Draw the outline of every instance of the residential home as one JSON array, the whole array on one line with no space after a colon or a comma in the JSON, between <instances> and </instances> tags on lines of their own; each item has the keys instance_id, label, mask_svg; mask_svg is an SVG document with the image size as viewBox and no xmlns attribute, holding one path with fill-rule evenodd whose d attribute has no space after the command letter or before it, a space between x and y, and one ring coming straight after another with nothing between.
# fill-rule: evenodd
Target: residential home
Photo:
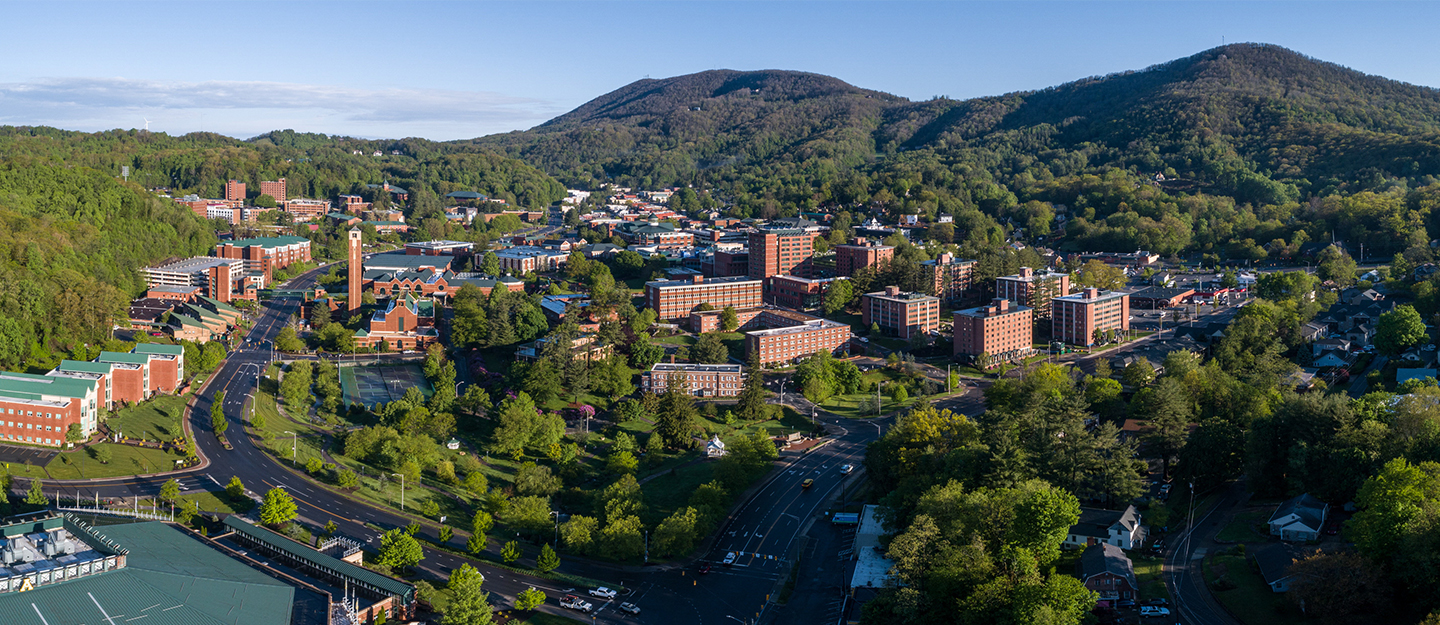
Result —
<instances>
[{"instance_id":1,"label":"residential home","mask_svg":"<svg viewBox=\"0 0 1440 625\"><path fill-rule=\"evenodd\" d=\"M1079 565L1081 580L1086 588L1098 594L1099 601L1106 602L1137 599L1138 586L1132 562L1120 547L1107 543L1095 543L1087 547L1082 554Z\"/></svg>"},{"instance_id":2,"label":"residential home","mask_svg":"<svg viewBox=\"0 0 1440 625\"><path fill-rule=\"evenodd\" d=\"M1437 373L1437 369L1433 368L1398 368L1396 371L1396 381L1397 385L1412 379L1424 381L1428 378L1434 380L1440 377Z\"/></svg>"},{"instance_id":3,"label":"residential home","mask_svg":"<svg viewBox=\"0 0 1440 625\"><path fill-rule=\"evenodd\" d=\"M1133 505L1129 505L1123 510L1109 510L1090 508L1081 508L1079 521L1070 528L1063 545L1073 547L1086 546L1104 543L1128 550L1138 547L1143 543L1145 531L1141 523L1141 516Z\"/></svg>"},{"instance_id":4,"label":"residential home","mask_svg":"<svg viewBox=\"0 0 1440 625\"><path fill-rule=\"evenodd\" d=\"M1305 541L1318 540L1328 513L1328 505L1305 492L1281 504L1268 520L1271 535L1279 536L1283 541Z\"/></svg>"},{"instance_id":5,"label":"residential home","mask_svg":"<svg viewBox=\"0 0 1440 625\"><path fill-rule=\"evenodd\" d=\"M1299 549L1294 546L1281 543L1265 543L1253 551L1253 556L1258 569L1266 583L1274 593L1280 593L1287 592L1290 584L1296 576L1290 573L1290 566L1302 555Z\"/></svg>"}]
</instances>

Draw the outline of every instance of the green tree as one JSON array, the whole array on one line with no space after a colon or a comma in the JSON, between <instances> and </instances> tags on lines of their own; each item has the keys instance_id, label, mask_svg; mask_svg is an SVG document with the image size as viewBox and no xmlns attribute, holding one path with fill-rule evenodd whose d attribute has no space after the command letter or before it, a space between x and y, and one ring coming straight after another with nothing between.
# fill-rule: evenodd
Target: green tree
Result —
<instances>
[{"instance_id":1,"label":"green tree","mask_svg":"<svg viewBox=\"0 0 1440 625\"><path fill-rule=\"evenodd\" d=\"M733 305L727 305L722 311L720 318L720 323L721 331L726 332L733 332L737 329L739 325L737 312Z\"/></svg>"},{"instance_id":2,"label":"green tree","mask_svg":"<svg viewBox=\"0 0 1440 625\"><path fill-rule=\"evenodd\" d=\"M547 542L547 544L542 545L541 552L536 561L536 570L543 574L549 573L558 567L562 563L559 557Z\"/></svg>"},{"instance_id":3,"label":"green tree","mask_svg":"<svg viewBox=\"0 0 1440 625\"><path fill-rule=\"evenodd\" d=\"M447 587L451 594L450 600L446 608L441 622L445 625L491 625L493 616L492 608L488 602L488 593L481 590L484 578L477 570L466 562L450 574Z\"/></svg>"},{"instance_id":4,"label":"green tree","mask_svg":"<svg viewBox=\"0 0 1440 625\"><path fill-rule=\"evenodd\" d=\"M763 386L764 382L763 370L760 365L758 353L751 353L749 365L746 369L744 386L739 396L735 412L743 419L749 421L755 421L764 417L766 408L764 400L766 393Z\"/></svg>"},{"instance_id":5,"label":"green tree","mask_svg":"<svg viewBox=\"0 0 1440 625\"><path fill-rule=\"evenodd\" d=\"M49 500L43 491L43 486L39 479L32 479L25 499L25 503L36 506L48 506Z\"/></svg>"},{"instance_id":6,"label":"green tree","mask_svg":"<svg viewBox=\"0 0 1440 625\"><path fill-rule=\"evenodd\" d=\"M688 506L677 511L659 524L654 533L655 551L662 556L666 557L683 555L689 553L693 547L696 536L699 517L696 509Z\"/></svg>"},{"instance_id":7,"label":"green tree","mask_svg":"<svg viewBox=\"0 0 1440 625\"><path fill-rule=\"evenodd\" d=\"M178 481L172 478L165 482L162 486L158 496L160 500L171 503L178 501L180 496L180 486Z\"/></svg>"},{"instance_id":8,"label":"green tree","mask_svg":"<svg viewBox=\"0 0 1440 625\"><path fill-rule=\"evenodd\" d=\"M1122 377L1125 383L1133 388L1139 389L1148 385L1155 379L1155 370L1152 364L1145 357L1141 357L1126 366L1122 373Z\"/></svg>"},{"instance_id":9,"label":"green tree","mask_svg":"<svg viewBox=\"0 0 1440 625\"><path fill-rule=\"evenodd\" d=\"M525 611L532 610L544 604L547 598L546 593L533 587L531 587L518 593L514 604L516 610Z\"/></svg>"},{"instance_id":10,"label":"green tree","mask_svg":"<svg viewBox=\"0 0 1440 625\"><path fill-rule=\"evenodd\" d=\"M891 400L897 405L909 400L908 390L904 384L893 384L891 392Z\"/></svg>"},{"instance_id":11,"label":"green tree","mask_svg":"<svg viewBox=\"0 0 1440 625\"><path fill-rule=\"evenodd\" d=\"M226 486L226 495L232 500L239 500L245 497L245 488L242 482L238 476L233 476Z\"/></svg>"},{"instance_id":12,"label":"green tree","mask_svg":"<svg viewBox=\"0 0 1440 625\"><path fill-rule=\"evenodd\" d=\"M214 396L212 400L211 413L211 423L213 431L219 436L223 436L228 428L228 420L225 416L223 410L224 399L225 395L224 391L218 391Z\"/></svg>"},{"instance_id":13,"label":"green tree","mask_svg":"<svg viewBox=\"0 0 1440 625\"><path fill-rule=\"evenodd\" d=\"M1386 355L1396 355L1427 340L1428 337L1424 323L1417 311L1411 305L1402 305L1389 312L1380 315L1374 340L1377 350Z\"/></svg>"},{"instance_id":14,"label":"green tree","mask_svg":"<svg viewBox=\"0 0 1440 625\"><path fill-rule=\"evenodd\" d=\"M510 564L521 558L521 553L518 542L512 540L503 544L501 551L501 558L506 564Z\"/></svg>"},{"instance_id":15,"label":"green tree","mask_svg":"<svg viewBox=\"0 0 1440 625\"><path fill-rule=\"evenodd\" d=\"M705 364L722 364L728 361L729 357L728 349L717 334L713 333L702 334L692 350L692 358L696 363Z\"/></svg>"},{"instance_id":16,"label":"green tree","mask_svg":"<svg viewBox=\"0 0 1440 625\"><path fill-rule=\"evenodd\" d=\"M1128 282L1128 278L1122 269L1108 265L1101 260L1089 260L1076 272L1075 284L1084 287L1092 287L1104 290L1114 290L1124 287Z\"/></svg>"},{"instance_id":17,"label":"green tree","mask_svg":"<svg viewBox=\"0 0 1440 625\"><path fill-rule=\"evenodd\" d=\"M491 276L497 276L501 275L501 266L497 255L492 251L487 251L483 256L478 268L478 272L484 275Z\"/></svg>"},{"instance_id":18,"label":"green tree","mask_svg":"<svg viewBox=\"0 0 1440 625\"><path fill-rule=\"evenodd\" d=\"M823 310L826 315L834 315L843 311L848 304L854 297L853 287L848 279L838 279L831 283L824 297L823 304Z\"/></svg>"},{"instance_id":19,"label":"green tree","mask_svg":"<svg viewBox=\"0 0 1440 625\"><path fill-rule=\"evenodd\" d=\"M571 551L584 555L590 553L594 546L599 523L596 518L580 515L573 515L559 528L562 541Z\"/></svg>"},{"instance_id":20,"label":"green tree","mask_svg":"<svg viewBox=\"0 0 1440 625\"><path fill-rule=\"evenodd\" d=\"M1325 248L1317 257L1318 262L1316 275L1322 280L1334 282L1339 287L1347 287L1355 283L1357 266L1355 260L1337 246L1332 245Z\"/></svg>"},{"instance_id":21,"label":"green tree","mask_svg":"<svg viewBox=\"0 0 1440 625\"><path fill-rule=\"evenodd\" d=\"M638 516L622 516L609 521L600 534L598 541L601 552L613 558L620 560L632 559L640 556L644 548L643 525Z\"/></svg>"},{"instance_id":22,"label":"green tree","mask_svg":"<svg viewBox=\"0 0 1440 625\"><path fill-rule=\"evenodd\" d=\"M659 416L656 431L663 439L666 445L673 448L689 447L698 417L692 396L678 375L668 378L666 391L661 398Z\"/></svg>"},{"instance_id":23,"label":"green tree","mask_svg":"<svg viewBox=\"0 0 1440 625\"><path fill-rule=\"evenodd\" d=\"M348 470L342 470L337 475L337 485L342 488L351 489L359 487L359 480L357 475L354 471Z\"/></svg>"},{"instance_id":24,"label":"green tree","mask_svg":"<svg viewBox=\"0 0 1440 625\"><path fill-rule=\"evenodd\" d=\"M268 490L264 496L259 510L261 522L266 525L277 527L289 522L294 519L298 511L298 507L295 501L287 491L279 487Z\"/></svg>"},{"instance_id":25,"label":"green tree","mask_svg":"<svg viewBox=\"0 0 1440 625\"><path fill-rule=\"evenodd\" d=\"M287 326L281 329L274 340L274 345L275 349L283 352L300 352L305 350L305 343L299 339L295 331L292 327Z\"/></svg>"},{"instance_id":26,"label":"green tree","mask_svg":"<svg viewBox=\"0 0 1440 625\"><path fill-rule=\"evenodd\" d=\"M632 474L637 471L639 467L639 463L632 452L628 451L613 451L610 455L607 461L607 468L610 472L620 474Z\"/></svg>"},{"instance_id":27,"label":"green tree","mask_svg":"<svg viewBox=\"0 0 1440 625\"><path fill-rule=\"evenodd\" d=\"M417 540L407 531L403 528L396 528L386 532L381 536L380 547L376 557L376 563L395 569L407 569L416 565L424 558L423 549Z\"/></svg>"},{"instance_id":28,"label":"green tree","mask_svg":"<svg viewBox=\"0 0 1440 625\"><path fill-rule=\"evenodd\" d=\"M535 435L539 420L535 404L527 393L521 391L516 397L506 399L499 407L499 426L493 431L491 447L497 453L516 455L523 453L524 448Z\"/></svg>"}]
</instances>

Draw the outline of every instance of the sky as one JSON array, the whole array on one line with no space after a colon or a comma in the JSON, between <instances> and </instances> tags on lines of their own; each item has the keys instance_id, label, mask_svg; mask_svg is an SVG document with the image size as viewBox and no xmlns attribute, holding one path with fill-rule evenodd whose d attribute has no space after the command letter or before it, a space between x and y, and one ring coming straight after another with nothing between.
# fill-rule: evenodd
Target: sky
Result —
<instances>
[{"instance_id":1,"label":"sky","mask_svg":"<svg viewBox=\"0 0 1440 625\"><path fill-rule=\"evenodd\" d=\"M0 45L0 125L44 125L84 131L141 128L173 134L207 130L245 139L275 129L375 138L419 137L450 140L528 129L632 81L717 69L787 69L831 75L855 85L922 101L936 95L964 98L1043 88L1082 78L1151 66L1235 41L1272 43L1367 73L1440 88L1440 41L1433 34L1440 2L1355 2L941 2L679 2L360 2L314 1L264 2L0 1L10 27Z\"/></svg>"}]
</instances>

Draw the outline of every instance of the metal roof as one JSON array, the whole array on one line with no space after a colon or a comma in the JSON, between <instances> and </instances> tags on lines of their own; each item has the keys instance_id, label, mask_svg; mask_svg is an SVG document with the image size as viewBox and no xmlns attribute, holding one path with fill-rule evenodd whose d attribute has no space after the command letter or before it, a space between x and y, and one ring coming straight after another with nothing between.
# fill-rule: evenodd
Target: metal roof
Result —
<instances>
[{"instance_id":1,"label":"metal roof","mask_svg":"<svg viewBox=\"0 0 1440 625\"><path fill-rule=\"evenodd\" d=\"M17 394L36 396L32 399L39 399L39 396L46 395L84 399L89 391L95 388L98 380L92 380L59 376L51 376L5 372L0 374L0 391L10 396Z\"/></svg>"},{"instance_id":2,"label":"metal roof","mask_svg":"<svg viewBox=\"0 0 1440 625\"><path fill-rule=\"evenodd\" d=\"M114 363L148 364L149 360L149 355L145 354L123 353L116 352L102 351L97 361L99 362Z\"/></svg>"},{"instance_id":3,"label":"metal roof","mask_svg":"<svg viewBox=\"0 0 1440 625\"><path fill-rule=\"evenodd\" d=\"M348 562L332 557L270 530L250 523L235 516L226 517L225 524L232 529L284 551L292 556L401 597L408 603L413 599L415 588L411 585Z\"/></svg>"},{"instance_id":4,"label":"metal roof","mask_svg":"<svg viewBox=\"0 0 1440 625\"><path fill-rule=\"evenodd\" d=\"M309 243L309 239L301 237L288 235L281 235L273 237L252 238L220 242L219 245L232 245L236 247L244 247L257 246L268 249L287 246L300 243Z\"/></svg>"},{"instance_id":5,"label":"metal roof","mask_svg":"<svg viewBox=\"0 0 1440 625\"><path fill-rule=\"evenodd\" d=\"M200 295L198 299L220 310L235 312L239 313L241 310L228 304L204 295Z\"/></svg>"},{"instance_id":6,"label":"metal roof","mask_svg":"<svg viewBox=\"0 0 1440 625\"><path fill-rule=\"evenodd\" d=\"M63 360L56 369L63 372L78 372L99 373L110 374L113 368L111 363L67 360Z\"/></svg>"},{"instance_id":7,"label":"metal roof","mask_svg":"<svg viewBox=\"0 0 1440 625\"><path fill-rule=\"evenodd\" d=\"M143 354L176 355L183 355L184 350L183 346L148 343L139 343L135 345L132 353Z\"/></svg>"}]
</instances>

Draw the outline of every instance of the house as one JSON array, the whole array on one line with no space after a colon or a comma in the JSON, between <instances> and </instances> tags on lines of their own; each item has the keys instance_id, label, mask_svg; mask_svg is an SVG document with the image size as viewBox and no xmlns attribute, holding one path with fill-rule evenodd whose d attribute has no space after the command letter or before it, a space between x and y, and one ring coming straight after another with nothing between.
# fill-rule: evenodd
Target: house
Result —
<instances>
[{"instance_id":1,"label":"house","mask_svg":"<svg viewBox=\"0 0 1440 625\"><path fill-rule=\"evenodd\" d=\"M1433 368L1398 368L1396 371L1396 381L1397 385L1413 379L1424 381L1428 378L1433 380L1440 377L1437 373L1437 369Z\"/></svg>"},{"instance_id":2,"label":"house","mask_svg":"<svg viewBox=\"0 0 1440 625\"><path fill-rule=\"evenodd\" d=\"M1106 543L1095 543L1086 548L1080 558L1080 578L1086 588L1098 594L1100 602L1136 599L1138 588L1132 562L1120 547Z\"/></svg>"},{"instance_id":3,"label":"house","mask_svg":"<svg viewBox=\"0 0 1440 625\"><path fill-rule=\"evenodd\" d=\"M1145 532L1141 522L1141 516L1133 505L1119 511L1089 508L1081 508L1079 521L1070 528L1063 545L1074 547L1086 546L1103 543L1113 545L1122 549L1134 549L1143 543Z\"/></svg>"},{"instance_id":4,"label":"house","mask_svg":"<svg viewBox=\"0 0 1440 625\"><path fill-rule=\"evenodd\" d=\"M1271 535L1279 536L1283 541L1303 541L1318 540L1328 512L1328 505L1306 493L1282 503L1268 521Z\"/></svg>"},{"instance_id":5,"label":"house","mask_svg":"<svg viewBox=\"0 0 1440 625\"><path fill-rule=\"evenodd\" d=\"M1293 546L1280 543L1267 543L1254 550L1253 555L1256 564L1262 576L1273 592L1280 593L1288 591L1289 585L1295 576L1289 572L1290 567L1301 555L1299 549Z\"/></svg>"},{"instance_id":6,"label":"house","mask_svg":"<svg viewBox=\"0 0 1440 625\"><path fill-rule=\"evenodd\" d=\"M706 445L706 455L711 458L715 458L723 456L727 453L725 449L725 444L719 439L718 435L714 435L710 441Z\"/></svg>"},{"instance_id":7,"label":"house","mask_svg":"<svg viewBox=\"0 0 1440 625\"><path fill-rule=\"evenodd\" d=\"M1312 366L1318 368L1342 368L1349 365L1341 352L1331 352L1325 353L1312 361Z\"/></svg>"}]
</instances>

